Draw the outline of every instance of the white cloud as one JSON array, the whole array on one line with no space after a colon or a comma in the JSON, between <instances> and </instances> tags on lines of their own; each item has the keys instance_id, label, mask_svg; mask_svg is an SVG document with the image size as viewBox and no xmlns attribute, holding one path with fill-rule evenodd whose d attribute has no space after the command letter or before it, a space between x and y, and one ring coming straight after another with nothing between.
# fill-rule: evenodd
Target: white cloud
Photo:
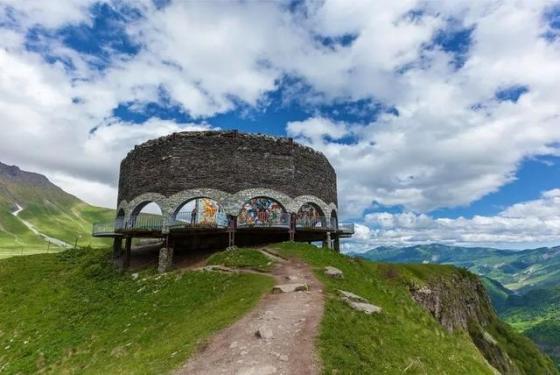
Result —
<instances>
[{"instance_id":1,"label":"white cloud","mask_svg":"<svg viewBox=\"0 0 560 375\"><path fill-rule=\"evenodd\" d=\"M445 218L435 218L422 214L417 214L409 212L397 214L381 212L367 214L364 219L364 223L356 227L356 234L347 245L347 249L362 251L383 245L407 246L417 244L438 242L453 245L473 245L518 248L532 246L557 244L560 240L560 189L554 189L543 193L539 199L520 203L511 206L494 216L475 216L469 219L461 217L455 219Z\"/></svg>"},{"instance_id":2,"label":"white cloud","mask_svg":"<svg viewBox=\"0 0 560 375\"><path fill-rule=\"evenodd\" d=\"M142 47L135 57L113 53L106 69L100 71L91 67L92 57L70 49L54 38L45 40L51 53L72 62L76 69L71 71L60 62L48 64L39 54L25 49L25 34L36 25L50 30L76 23L91 24L90 0L63 2L0 0L0 16L15 24L12 28L0 28L0 148L2 161L45 172L76 194L93 202L105 202L94 191L114 192L119 161L135 143L183 129L208 128L203 119L243 106L258 108L268 105L266 95L277 88L285 77L294 77L310 88L309 96L289 87L290 99L313 105L369 98L398 111L398 115L384 114L366 125L332 120L318 110L316 116L286 125L287 134L325 152L338 170L341 208L347 217L358 217L375 202L387 205L401 205L413 213L377 216L377 225L386 225L385 238L408 241L423 235L401 229L449 225L418 213L441 207L466 205L512 181L520 164L529 157L559 153L555 146L560 140L560 41L550 42L541 37L549 28L542 15L551 2L458 1L449 3L408 0L390 3L382 1L352 2L330 0L304 3L305 11L290 13L282 4L271 2L174 2L158 10L150 0L137 3L144 15L126 25L128 36ZM201 124L183 124L153 119L139 126L117 121L111 113L123 101L141 107L144 103L161 101L161 89L165 90L171 102L180 105ZM471 44L460 70L450 63L456 57L431 43L438 30L447 30L452 19L452 28L473 27ZM495 100L495 91L514 85L525 85L529 90L515 102ZM514 228L520 210L531 210L530 206L513 206L494 219L505 227ZM345 35L354 39L350 45L320 43L326 38L334 41ZM359 238L376 235L378 229L360 228ZM488 218L467 219L468 224L483 226ZM126 5L126 1L108 2L111 6ZM515 240L502 234L503 241ZM480 240L471 232L471 241ZM528 217L539 218L534 211Z\"/></svg>"}]
</instances>

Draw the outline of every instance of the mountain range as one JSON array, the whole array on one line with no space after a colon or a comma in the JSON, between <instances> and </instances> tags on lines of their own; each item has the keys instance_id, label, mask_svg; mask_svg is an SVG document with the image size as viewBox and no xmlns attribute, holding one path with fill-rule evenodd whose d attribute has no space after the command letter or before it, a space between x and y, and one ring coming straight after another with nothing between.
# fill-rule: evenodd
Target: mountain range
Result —
<instances>
[{"instance_id":1,"label":"mountain range","mask_svg":"<svg viewBox=\"0 0 560 375\"><path fill-rule=\"evenodd\" d=\"M10 166L0 162L0 258L20 254L26 254L56 250L77 244L83 246L103 246L108 244L106 240L95 239L91 237L91 227L93 222L100 221L110 221L114 216L114 211L110 209L95 207L84 202L72 195L67 193L40 174L24 171L16 166Z\"/></svg>"},{"instance_id":2,"label":"mountain range","mask_svg":"<svg viewBox=\"0 0 560 375\"><path fill-rule=\"evenodd\" d=\"M464 268L480 276L496 310L501 318L534 341L560 365L560 247L548 247L524 250L505 250L481 247L461 247L436 244L402 247L378 247L363 253L354 253L350 255L378 262L399 263L449 264Z\"/></svg>"}]
</instances>

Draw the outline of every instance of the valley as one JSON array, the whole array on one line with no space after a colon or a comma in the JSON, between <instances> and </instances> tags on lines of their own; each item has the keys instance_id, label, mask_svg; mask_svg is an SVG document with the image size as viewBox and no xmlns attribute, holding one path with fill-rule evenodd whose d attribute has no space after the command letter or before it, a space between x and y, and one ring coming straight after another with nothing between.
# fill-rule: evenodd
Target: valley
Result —
<instances>
[{"instance_id":1,"label":"valley","mask_svg":"<svg viewBox=\"0 0 560 375\"><path fill-rule=\"evenodd\" d=\"M0 258L12 256L58 251L75 245L96 247L109 245L108 240L91 238L91 226L94 221L107 221L114 217L114 210L96 207L92 206L65 192L42 175L35 173L23 171L17 167L0 163Z\"/></svg>"},{"instance_id":2,"label":"valley","mask_svg":"<svg viewBox=\"0 0 560 375\"><path fill-rule=\"evenodd\" d=\"M431 244L406 247L379 247L366 252L352 255L378 262L438 264L449 264L464 268L481 276L486 289L498 314L518 331L529 337L554 359L557 365L560 365L560 247L530 249L517 251L488 248L471 248Z\"/></svg>"}]
</instances>

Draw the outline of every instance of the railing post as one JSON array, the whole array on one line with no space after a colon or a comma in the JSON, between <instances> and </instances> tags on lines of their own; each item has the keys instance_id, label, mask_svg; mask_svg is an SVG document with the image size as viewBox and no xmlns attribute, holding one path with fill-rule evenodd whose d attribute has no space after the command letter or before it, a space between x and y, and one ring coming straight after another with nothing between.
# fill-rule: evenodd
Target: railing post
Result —
<instances>
[{"instance_id":1,"label":"railing post","mask_svg":"<svg viewBox=\"0 0 560 375\"><path fill-rule=\"evenodd\" d=\"M293 242L295 240L296 224L297 217L295 213L291 213L290 215L289 230L289 240Z\"/></svg>"}]
</instances>

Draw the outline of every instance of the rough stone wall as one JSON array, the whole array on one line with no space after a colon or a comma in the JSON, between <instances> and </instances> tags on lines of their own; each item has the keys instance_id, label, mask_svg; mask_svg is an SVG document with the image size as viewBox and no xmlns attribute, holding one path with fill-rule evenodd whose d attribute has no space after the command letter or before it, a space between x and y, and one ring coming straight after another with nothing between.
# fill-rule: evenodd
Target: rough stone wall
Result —
<instances>
[{"instance_id":1,"label":"rough stone wall","mask_svg":"<svg viewBox=\"0 0 560 375\"><path fill-rule=\"evenodd\" d=\"M255 188L269 188L286 194L291 197L303 195L314 195L328 203L337 203L335 171L324 155L309 148L295 143L291 139L227 132L182 132L152 140L134 148L121 163L118 201L130 201L144 193L158 193L168 197L183 190L203 188L216 189L233 194L246 189Z\"/></svg>"}]
</instances>

